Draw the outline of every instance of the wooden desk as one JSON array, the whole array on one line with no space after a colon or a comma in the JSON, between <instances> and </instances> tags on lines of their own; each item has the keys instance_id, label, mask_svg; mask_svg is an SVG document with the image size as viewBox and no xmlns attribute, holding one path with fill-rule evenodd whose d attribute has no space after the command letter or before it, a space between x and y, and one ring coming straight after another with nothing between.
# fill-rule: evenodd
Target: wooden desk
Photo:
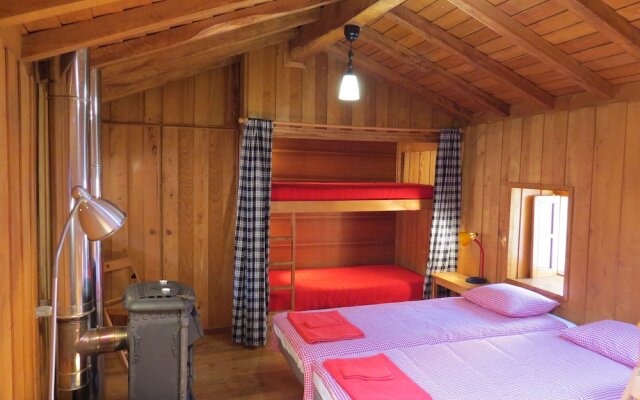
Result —
<instances>
[{"instance_id":1,"label":"wooden desk","mask_svg":"<svg viewBox=\"0 0 640 400\"><path fill-rule=\"evenodd\" d=\"M468 276L457 272L440 272L432 274L432 298L438 298L438 287L446 288L459 294L476 287L482 286L482 284L473 284L465 281Z\"/></svg>"}]
</instances>

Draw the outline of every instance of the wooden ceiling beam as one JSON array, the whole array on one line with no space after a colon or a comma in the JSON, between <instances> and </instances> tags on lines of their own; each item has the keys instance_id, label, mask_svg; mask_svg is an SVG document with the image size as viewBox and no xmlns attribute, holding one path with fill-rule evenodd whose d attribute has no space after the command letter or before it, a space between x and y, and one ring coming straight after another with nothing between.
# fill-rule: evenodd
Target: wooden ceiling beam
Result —
<instances>
[{"instance_id":1,"label":"wooden ceiling beam","mask_svg":"<svg viewBox=\"0 0 640 400\"><path fill-rule=\"evenodd\" d=\"M80 48L100 46L112 43L194 21L209 18L215 15L228 13L240 9L267 2L269 0L164 0L147 6L139 7L60 27L36 32L23 37L22 61L33 61L73 51Z\"/></svg>"},{"instance_id":2,"label":"wooden ceiling beam","mask_svg":"<svg viewBox=\"0 0 640 400\"><path fill-rule=\"evenodd\" d=\"M481 105L485 110L494 112L502 116L508 116L510 107L509 105L487 93L456 75L449 72L409 49L391 39L368 27L362 27L362 33L361 40L371 44L389 56L411 66L417 70L426 73L434 74L440 78L466 94L473 100Z\"/></svg>"},{"instance_id":3,"label":"wooden ceiling beam","mask_svg":"<svg viewBox=\"0 0 640 400\"><path fill-rule=\"evenodd\" d=\"M116 3L122 0L0 0L0 28L14 26L77 11L112 3Z\"/></svg>"},{"instance_id":4,"label":"wooden ceiling beam","mask_svg":"<svg viewBox=\"0 0 640 400\"><path fill-rule=\"evenodd\" d=\"M563 73L570 79L574 81L585 90L607 99L614 98L614 87L596 73L583 66L573 58L531 30L524 26L495 6L485 0L447 0L451 3L492 30L530 53L532 56Z\"/></svg>"},{"instance_id":5,"label":"wooden ceiling beam","mask_svg":"<svg viewBox=\"0 0 640 400\"><path fill-rule=\"evenodd\" d=\"M318 54L326 48L344 37L343 29L344 25L351 24L362 26L381 16L398 5L404 2L404 0L344 0L324 7L318 21L300 29L299 35L289 44L290 52L290 58L295 62L302 63L306 60Z\"/></svg>"},{"instance_id":6,"label":"wooden ceiling beam","mask_svg":"<svg viewBox=\"0 0 640 400\"><path fill-rule=\"evenodd\" d=\"M631 23L602 1L582 0L561 0L558 2L575 13L607 38L638 59L640 59L640 31Z\"/></svg>"},{"instance_id":7,"label":"wooden ceiling beam","mask_svg":"<svg viewBox=\"0 0 640 400\"><path fill-rule=\"evenodd\" d=\"M258 23L297 13L329 4L338 0L275 0L269 2L229 13L215 16L210 18L138 38L132 39L121 43L100 47L91 52L91 64L95 67L101 67L124 60L128 58L141 56L161 50L165 51L181 44L212 36Z\"/></svg>"},{"instance_id":8,"label":"wooden ceiling beam","mask_svg":"<svg viewBox=\"0 0 640 400\"><path fill-rule=\"evenodd\" d=\"M554 97L530 81L518 74L439 27L431 23L404 6L400 6L388 13L387 17L421 38L462 58L475 67L497 80L506 84L536 104L548 109L553 109L555 101Z\"/></svg>"},{"instance_id":9,"label":"wooden ceiling beam","mask_svg":"<svg viewBox=\"0 0 640 400\"><path fill-rule=\"evenodd\" d=\"M209 47L205 49L183 49L184 45L177 48L180 52L161 52L152 57L147 56L121 63L111 65L102 69L102 91L103 101L108 101L159 86L169 82L198 74L214 68L234 57L253 50L274 45L285 40L289 40L295 36L295 32L292 30L273 34L258 36L247 34L248 38L233 40L220 40L216 43L209 43Z\"/></svg>"},{"instance_id":10,"label":"wooden ceiling beam","mask_svg":"<svg viewBox=\"0 0 640 400\"><path fill-rule=\"evenodd\" d=\"M356 55L353 60L356 71L360 70L378 78L401 88L414 95L426 103L431 104L465 121L471 121L474 114L448 99L420 85L408 78L381 64L361 56ZM340 60L346 60L348 56L348 47L340 43L336 43L325 50L329 55Z\"/></svg>"},{"instance_id":11,"label":"wooden ceiling beam","mask_svg":"<svg viewBox=\"0 0 640 400\"><path fill-rule=\"evenodd\" d=\"M181 59L207 55L211 53L228 55L236 46L249 45L266 37L271 37L276 34L281 33L289 39L294 38L293 29L300 25L315 20L317 16L317 9L304 12L252 25L243 29L231 31L182 45L167 51L157 52L139 57L131 58L102 68L116 79L118 74L125 74L136 73L139 69L149 65L158 64L163 65L171 62L175 64L177 69L184 69L180 63Z\"/></svg>"},{"instance_id":12,"label":"wooden ceiling beam","mask_svg":"<svg viewBox=\"0 0 640 400\"><path fill-rule=\"evenodd\" d=\"M174 81L178 81L184 79L215 69L240 62L240 56L229 56L231 57L221 59L214 57L210 60L200 60L196 62L184 61L191 67L188 69L173 69L166 67L156 67L152 73L145 76L125 76L116 81L105 82L103 78L102 89L102 102L109 102L115 100L161 86Z\"/></svg>"}]
</instances>

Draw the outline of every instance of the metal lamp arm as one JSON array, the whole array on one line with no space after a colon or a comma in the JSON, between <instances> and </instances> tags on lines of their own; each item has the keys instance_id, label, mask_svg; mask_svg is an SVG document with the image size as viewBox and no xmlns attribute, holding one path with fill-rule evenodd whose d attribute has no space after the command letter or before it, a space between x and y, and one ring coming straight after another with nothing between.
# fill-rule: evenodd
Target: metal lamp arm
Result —
<instances>
[{"instance_id":1,"label":"metal lamp arm","mask_svg":"<svg viewBox=\"0 0 640 400\"><path fill-rule=\"evenodd\" d=\"M67 235L74 217L81 203L77 198L74 205L68 216L66 221L57 246L54 261L52 275L51 302L50 341L49 367L48 400L55 400L55 395L56 358L57 340L57 314L58 292L58 281L59 263L65 239Z\"/></svg>"},{"instance_id":2,"label":"metal lamp arm","mask_svg":"<svg viewBox=\"0 0 640 400\"><path fill-rule=\"evenodd\" d=\"M478 238L475 238L474 241L479 247L480 251L480 256L481 260L480 267L480 277L484 278L485 261L485 257L483 245L481 243Z\"/></svg>"}]
</instances>

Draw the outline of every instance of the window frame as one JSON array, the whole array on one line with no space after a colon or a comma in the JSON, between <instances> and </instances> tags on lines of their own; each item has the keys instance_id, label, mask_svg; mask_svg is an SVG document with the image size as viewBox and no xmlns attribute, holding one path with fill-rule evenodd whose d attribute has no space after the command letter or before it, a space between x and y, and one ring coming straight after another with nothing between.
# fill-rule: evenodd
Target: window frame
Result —
<instances>
[{"instance_id":1,"label":"window frame","mask_svg":"<svg viewBox=\"0 0 640 400\"><path fill-rule=\"evenodd\" d=\"M571 232L573 216L574 188L570 186L538 184L519 182L509 182L507 186L509 191L508 216L508 222L506 235L507 261L506 282L526 288L562 302L566 301L569 297L569 293L571 274L570 262L571 258ZM564 192L568 198L565 263L564 275L557 275L563 277L563 287L562 294L536 286L524 280L529 278L518 277L518 264L522 262L521 258L531 257L533 242L530 232L529 250L523 250L520 244L524 231L521 226L523 209L522 190ZM514 189L521 191L519 197L514 199ZM517 233L511 230L517 225ZM517 210L512 209L516 206Z\"/></svg>"}]
</instances>

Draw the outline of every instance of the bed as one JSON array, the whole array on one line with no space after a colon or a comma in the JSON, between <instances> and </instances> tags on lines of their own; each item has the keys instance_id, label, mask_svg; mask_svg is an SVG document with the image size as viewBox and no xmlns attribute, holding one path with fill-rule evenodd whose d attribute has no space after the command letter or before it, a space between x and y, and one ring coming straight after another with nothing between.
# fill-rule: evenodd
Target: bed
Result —
<instances>
[{"instance_id":1,"label":"bed","mask_svg":"<svg viewBox=\"0 0 640 400\"><path fill-rule=\"evenodd\" d=\"M370 212L432 210L433 186L407 183L381 182L272 182L271 213L290 215L291 233L283 236L270 235L270 240L291 243L291 260L271 262L269 275L270 287L270 311L285 310L306 310L419 299L418 289L424 281L423 277L399 266L377 265L350 267L336 266L330 269L296 269L297 215L301 213Z\"/></svg>"},{"instance_id":2,"label":"bed","mask_svg":"<svg viewBox=\"0 0 640 400\"><path fill-rule=\"evenodd\" d=\"M276 213L321 212L347 212L420 210L432 207L433 186L407 183L379 182L272 182L272 188L271 199L272 203L271 212Z\"/></svg>"},{"instance_id":3,"label":"bed","mask_svg":"<svg viewBox=\"0 0 640 400\"><path fill-rule=\"evenodd\" d=\"M389 350L384 352L387 357L435 400L475 399L480 400L542 399L555 400L619 400L631 374L632 368L560 337L560 331L550 331L441 344ZM320 359L313 363L313 380L316 399L347 400L351 398L328 372ZM356 357L368 356L361 354Z\"/></svg>"},{"instance_id":4,"label":"bed","mask_svg":"<svg viewBox=\"0 0 640 400\"><path fill-rule=\"evenodd\" d=\"M526 318L509 318L474 304L460 297L426 300L341 308L340 313L366 335L361 339L311 344L305 342L287 318L286 312L274 316L271 343L274 349L281 351L298 379L303 382L305 389L305 400L313 397L311 369L314 360L372 351L383 351L389 349L459 341L487 337L519 334L528 332L563 329L572 324L549 314Z\"/></svg>"},{"instance_id":5,"label":"bed","mask_svg":"<svg viewBox=\"0 0 640 400\"><path fill-rule=\"evenodd\" d=\"M418 300L423 299L424 276L399 266L393 265L373 265L336 268L304 269L296 269L296 295L295 310L299 311L351 306ZM291 293L287 291L271 291L269 307L270 311L289 310L291 303ZM269 278L271 287L286 286L290 285L290 271L270 271Z\"/></svg>"}]
</instances>

